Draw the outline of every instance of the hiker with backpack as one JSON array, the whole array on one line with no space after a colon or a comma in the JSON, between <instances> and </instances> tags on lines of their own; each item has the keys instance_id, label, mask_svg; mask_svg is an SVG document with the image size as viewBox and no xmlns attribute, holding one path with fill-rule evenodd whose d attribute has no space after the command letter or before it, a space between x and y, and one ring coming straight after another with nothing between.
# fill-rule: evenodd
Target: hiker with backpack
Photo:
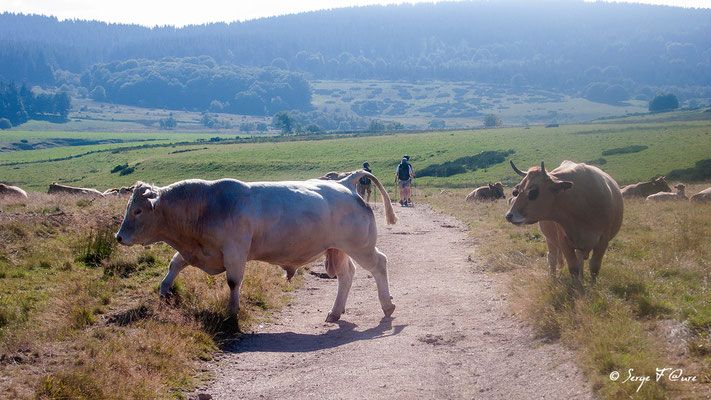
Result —
<instances>
[{"instance_id":1,"label":"hiker with backpack","mask_svg":"<svg viewBox=\"0 0 711 400\"><path fill-rule=\"evenodd\" d=\"M357 187L357 191L360 196L368 203L370 202L371 190L371 179L364 176L359 179ZM368 172L372 174L372 170L369 168L369 164L367 161L363 163L363 170ZM367 201L365 195L367 191Z\"/></svg>"},{"instance_id":2,"label":"hiker with backpack","mask_svg":"<svg viewBox=\"0 0 711 400\"><path fill-rule=\"evenodd\" d=\"M400 190L400 205L403 206L412 205L411 194L411 182L415 175L411 165L408 161L410 157L406 155L402 159L396 170L396 181Z\"/></svg>"}]
</instances>

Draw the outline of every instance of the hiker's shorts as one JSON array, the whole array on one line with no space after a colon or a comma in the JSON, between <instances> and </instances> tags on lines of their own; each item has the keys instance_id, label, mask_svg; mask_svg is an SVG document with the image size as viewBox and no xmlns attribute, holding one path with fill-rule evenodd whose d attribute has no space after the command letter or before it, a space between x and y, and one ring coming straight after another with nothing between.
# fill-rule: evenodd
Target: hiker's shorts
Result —
<instances>
[{"instance_id":1,"label":"hiker's shorts","mask_svg":"<svg viewBox=\"0 0 711 400\"><path fill-rule=\"evenodd\" d=\"M398 184L400 188L404 188L409 187L411 183L411 179L406 179L408 180L400 180L399 179Z\"/></svg>"}]
</instances>

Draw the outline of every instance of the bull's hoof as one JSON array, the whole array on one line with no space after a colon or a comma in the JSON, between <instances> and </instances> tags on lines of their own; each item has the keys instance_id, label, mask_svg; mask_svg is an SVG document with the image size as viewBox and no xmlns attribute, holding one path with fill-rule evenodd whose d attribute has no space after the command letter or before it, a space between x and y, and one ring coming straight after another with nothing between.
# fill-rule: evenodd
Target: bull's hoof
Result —
<instances>
[{"instance_id":1,"label":"bull's hoof","mask_svg":"<svg viewBox=\"0 0 711 400\"><path fill-rule=\"evenodd\" d=\"M336 322L340 319L340 315L334 314L330 312L329 312L325 321L325 322L332 323Z\"/></svg>"},{"instance_id":2,"label":"bull's hoof","mask_svg":"<svg viewBox=\"0 0 711 400\"><path fill-rule=\"evenodd\" d=\"M383 309L385 317L391 317L396 307L394 304L391 304L391 306Z\"/></svg>"}]
</instances>

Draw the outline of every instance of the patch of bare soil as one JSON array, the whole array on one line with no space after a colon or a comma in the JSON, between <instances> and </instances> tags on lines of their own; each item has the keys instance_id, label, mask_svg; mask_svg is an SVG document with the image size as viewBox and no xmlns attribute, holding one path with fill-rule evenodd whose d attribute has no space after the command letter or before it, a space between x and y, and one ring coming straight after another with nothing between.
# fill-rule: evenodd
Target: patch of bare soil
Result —
<instances>
[{"instance_id":1,"label":"patch of bare soil","mask_svg":"<svg viewBox=\"0 0 711 400\"><path fill-rule=\"evenodd\" d=\"M295 293L292 305L279 314L274 323L258 327L256 332L244 336L218 356L211 367L216 379L210 385L195 392L193 396L209 394L213 399L261 398L276 399L312 398L372 399L376 398L399 399L428 398L584 399L594 397L582 374L575 366L571 353L559 345L542 343L512 314L502 285L484 272L482 264L475 256L468 258L476 249L463 224L449 216L439 214L419 204L416 208L396 208L400 220L397 225L385 226L381 207L375 212L379 225L378 248L387 255L391 291L397 308L392 318L384 318L377 297L375 282L364 269L358 268L347 306L347 311L336 324L323 322L336 294L337 281L306 274L304 287ZM324 266L313 266L317 273Z\"/></svg>"}]
</instances>

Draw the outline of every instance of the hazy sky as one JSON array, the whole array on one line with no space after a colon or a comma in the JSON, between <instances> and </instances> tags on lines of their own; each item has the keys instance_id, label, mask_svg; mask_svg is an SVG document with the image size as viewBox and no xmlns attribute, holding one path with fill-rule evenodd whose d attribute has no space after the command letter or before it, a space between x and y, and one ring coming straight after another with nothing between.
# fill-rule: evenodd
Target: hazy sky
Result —
<instances>
[{"instance_id":1,"label":"hazy sky","mask_svg":"<svg viewBox=\"0 0 711 400\"><path fill-rule=\"evenodd\" d=\"M306 11L376 4L394 4L428 2L434 1L420 0L400 1L394 0L0 0L0 12L8 11L29 14L53 15L61 19L79 19L126 23L134 23L147 26L164 25L184 26L190 24L201 24L207 22L231 22L237 20L241 21L258 18ZM674 6L711 8L711 0L630 0L629 2L672 5Z\"/></svg>"}]
</instances>

